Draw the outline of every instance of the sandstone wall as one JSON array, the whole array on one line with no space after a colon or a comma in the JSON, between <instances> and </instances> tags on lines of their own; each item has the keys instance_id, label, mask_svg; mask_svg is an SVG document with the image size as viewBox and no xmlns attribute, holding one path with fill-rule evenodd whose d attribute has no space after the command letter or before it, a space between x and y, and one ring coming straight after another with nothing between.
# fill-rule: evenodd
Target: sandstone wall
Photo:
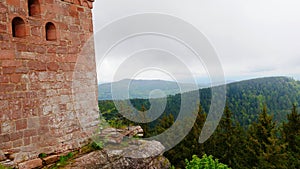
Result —
<instances>
[{"instance_id":1,"label":"sandstone wall","mask_svg":"<svg viewBox=\"0 0 300 169\"><path fill-rule=\"evenodd\" d=\"M92 16L91 9L93 0L39 0L29 2L34 4L31 9L33 13L29 13L28 0L0 0L0 7L0 161L10 159L16 163L35 158L41 153L47 153L60 152L78 148L86 142L97 126L98 111L95 61L93 40L86 43L93 33ZM20 19L24 21L23 26ZM13 19L19 17L17 21Z\"/></svg>"}]
</instances>

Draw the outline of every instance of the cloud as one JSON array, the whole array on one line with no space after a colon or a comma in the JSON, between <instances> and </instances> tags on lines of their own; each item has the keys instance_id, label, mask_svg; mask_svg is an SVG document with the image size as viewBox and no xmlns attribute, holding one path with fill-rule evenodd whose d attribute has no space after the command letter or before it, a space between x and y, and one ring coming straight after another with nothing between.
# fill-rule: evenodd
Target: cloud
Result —
<instances>
[{"instance_id":1,"label":"cloud","mask_svg":"<svg viewBox=\"0 0 300 169\"><path fill-rule=\"evenodd\" d=\"M300 1L296 0L269 0L265 1L257 0L248 1L232 0L225 1L221 0L212 1L204 0L192 0L188 2L176 0L166 0L162 1L154 0L150 1L136 0L103 0L95 2L94 17L95 33L105 25L113 21L122 17L138 13L149 12L156 12L169 14L180 18L192 24L205 34L210 41L214 46L219 55L226 77L239 77L279 75L287 75L297 77L300 73L299 67L300 47L300 24L299 20L300 16ZM197 76L208 76L201 62L196 62L192 54L188 53L184 48L175 42L168 39L147 36L134 39L114 50L104 62L104 68L100 72L103 81L111 81L115 71L126 58L128 54L142 49L151 48L159 48L176 54L179 58L184 58L184 64ZM170 63L167 67L174 68L179 65L172 65L170 59L164 59L155 60L151 59L140 60L138 64L153 65L151 64ZM142 76L150 79L160 75L156 73L152 74L148 72ZM178 74L181 74L181 79L186 74L176 70ZM97 36L96 42L99 40Z\"/></svg>"},{"instance_id":2,"label":"cloud","mask_svg":"<svg viewBox=\"0 0 300 169\"><path fill-rule=\"evenodd\" d=\"M259 67L250 68L248 71L248 73L263 73L270 72L276 70L276 67L272 66L267 66L265 67L261 66L257 66Z\"/></svg>"}]
</instances>

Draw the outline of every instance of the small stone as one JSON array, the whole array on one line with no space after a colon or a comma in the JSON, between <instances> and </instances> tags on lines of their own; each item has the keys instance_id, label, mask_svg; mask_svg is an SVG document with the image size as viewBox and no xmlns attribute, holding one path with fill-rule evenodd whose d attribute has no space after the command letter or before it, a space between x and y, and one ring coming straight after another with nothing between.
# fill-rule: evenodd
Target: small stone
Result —
<instances>
[{"instance_id":1,"label":"small stone","mask_svg":"<svg viewBox=\"0 0 300 169\"><path fill-rule=\"evenodd\" d=\"M42 160L38 158L39 159L36 159L28 161L21 163L18 165L19 169L30 169L40 167L42 166Z\"/></svg>"},{"instance_id":2,"label":"small stone","mask_svg":"<svg viewBox=\"0 0 300 169\"><path fill-rule=\"evenodd\" d=\"M7 159L4 153L2 153L4 152L0 150L0 161L3 161Z\"/></svg>"},{"instance_id":3,"label":"small stone","mask_svg":"<svg viewBox=\"0 0 300 169\"><path fill-rule=\"evenodd\" d=\"M43 158L43 163L47 165L50 164L54 163L59 160L59 156L57 155L53 155Z\"/></svg>"}]
</instances>

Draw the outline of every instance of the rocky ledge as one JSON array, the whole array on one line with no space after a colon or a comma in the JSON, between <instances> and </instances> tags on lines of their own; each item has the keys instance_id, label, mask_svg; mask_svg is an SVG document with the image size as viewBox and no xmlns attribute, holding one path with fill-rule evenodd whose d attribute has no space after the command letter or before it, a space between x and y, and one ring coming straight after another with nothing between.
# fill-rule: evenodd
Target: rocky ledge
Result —
<instances>
[{"instance_id":1,"label":"rocky ledge","mask_svg":"<svg viewBox=\"0 0 300 169\"><path fill-rule=\"evenodd\" d=\"M161 155L163 154L165 148L160 142L152 140L152 141L143 140L135 137L142 136L143 131L140 126L134 126L125 130L110 128L103 129L100 135L99 139L106 143L102 150L95 151L77 158L69 165L64 168L87 169L116 169L114 168L123 169L166 169L170 168L170 164L167 158Z\"/></svg>"},{"instance_id":2,"label":"rocky ledge","mask_svg":"<svg viewBox=\"0 0 300 169\"><path fill-rule=\"evenodd\" d=\"M166 169L170 168L170 164L168 160L162 154L164 148L162 144L156 141L137 140L134 142L129 142L128 145L110 145L104 149L92 152L75 159L72 163L64 168L85 169L112 169L116 168L121 169Z\"/></svg>"},{"instance_id":3,"label":"rocky ledge","mask_svg":"<svg viewBox=\"0 0 300 169\"><path fill-rule=\"evenodd\" d=\"M102 142L103 146L101 150L90 151L90 144L78 150L71 152L74 156L67 161L65 165L61 166L61 168L73 169L116 169L114 168L123 169L168 169L171 165L167 158L162 155L165 148L160 142L152 140L144 140L136 137L142 136L142 128L139 126L134 126L125 130L110 128L104 129L98 137L93 139L93 142ZM65 153L48 155L30 160L19 164L15 164L9 160L2 162L3 165L12 167L13 168L25 169L40 168L47 169L52 168L57 165L61 157L67 157L68 152Z\"/></svg>"}]
</instances>

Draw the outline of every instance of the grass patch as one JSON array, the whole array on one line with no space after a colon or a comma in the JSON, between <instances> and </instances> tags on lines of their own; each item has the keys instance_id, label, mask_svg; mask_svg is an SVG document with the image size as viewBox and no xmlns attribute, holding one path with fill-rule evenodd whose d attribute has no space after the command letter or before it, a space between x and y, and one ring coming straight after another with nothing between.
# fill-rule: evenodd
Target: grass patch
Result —
<instances>
[{"instance_id":1,"label":"grass patch","mask_svg":"<svg viewBox=\"0 0 300 169\"><path fill-rule=\"evenodd\" d=\"M90 152L98 150L102 150L104 145L104 144L102 141L98 143L94 142L91 143L81 148L81 152L79 153L84 154L85 154Z\"/></svg>"},{"instance_id":2,"label":"grass patch","mask_svg":"<svg viewBox=\"0 0 300 169\"><path fill-rule=\"evenodd\" d=\"M72 152L69 153L65 156L60 156L59 161L54 164L51 168L52 169L57 169L62 168L68 164L68 163L73 157L74 156Z\"/></svg>"},{"instance_id":3,"label":"grass patch","mask_svg":"<svg viewBox=\"0 0 300 169\"><path fill-rule=\"evenodd\" d=\"M72 159L76 158L79 154L85 154L93 151L100 150L103 148L103 144L102 142L98 143L93 142L81 148L80 152L71 152L64 156L60 156L59 159L54 165L49 168L52 169L57 169L62 168L69 164L70 163ZM43 156L44 156L42 152L40 155Z\"/></svg>"},{"instance_id":4,"label":"grass patch","mask_svg":"<svg viewBox=\"0 0 300 169\"><path fill-rule=\"evenodd\" d=\"M45 153L41 153L37 156L40 158L44 158L47 157L47 154Z\"/></svg>"},{"instance_id":5,"label":"grass patch","mask_svg":"<svg viewBox=\"0 0 300 169\"><path fill-rule=\"evenodd\" d=\"M2 166L4 165L0 164L0 169L11 169L13 168Z\"/></svg>"}]
</instances>

